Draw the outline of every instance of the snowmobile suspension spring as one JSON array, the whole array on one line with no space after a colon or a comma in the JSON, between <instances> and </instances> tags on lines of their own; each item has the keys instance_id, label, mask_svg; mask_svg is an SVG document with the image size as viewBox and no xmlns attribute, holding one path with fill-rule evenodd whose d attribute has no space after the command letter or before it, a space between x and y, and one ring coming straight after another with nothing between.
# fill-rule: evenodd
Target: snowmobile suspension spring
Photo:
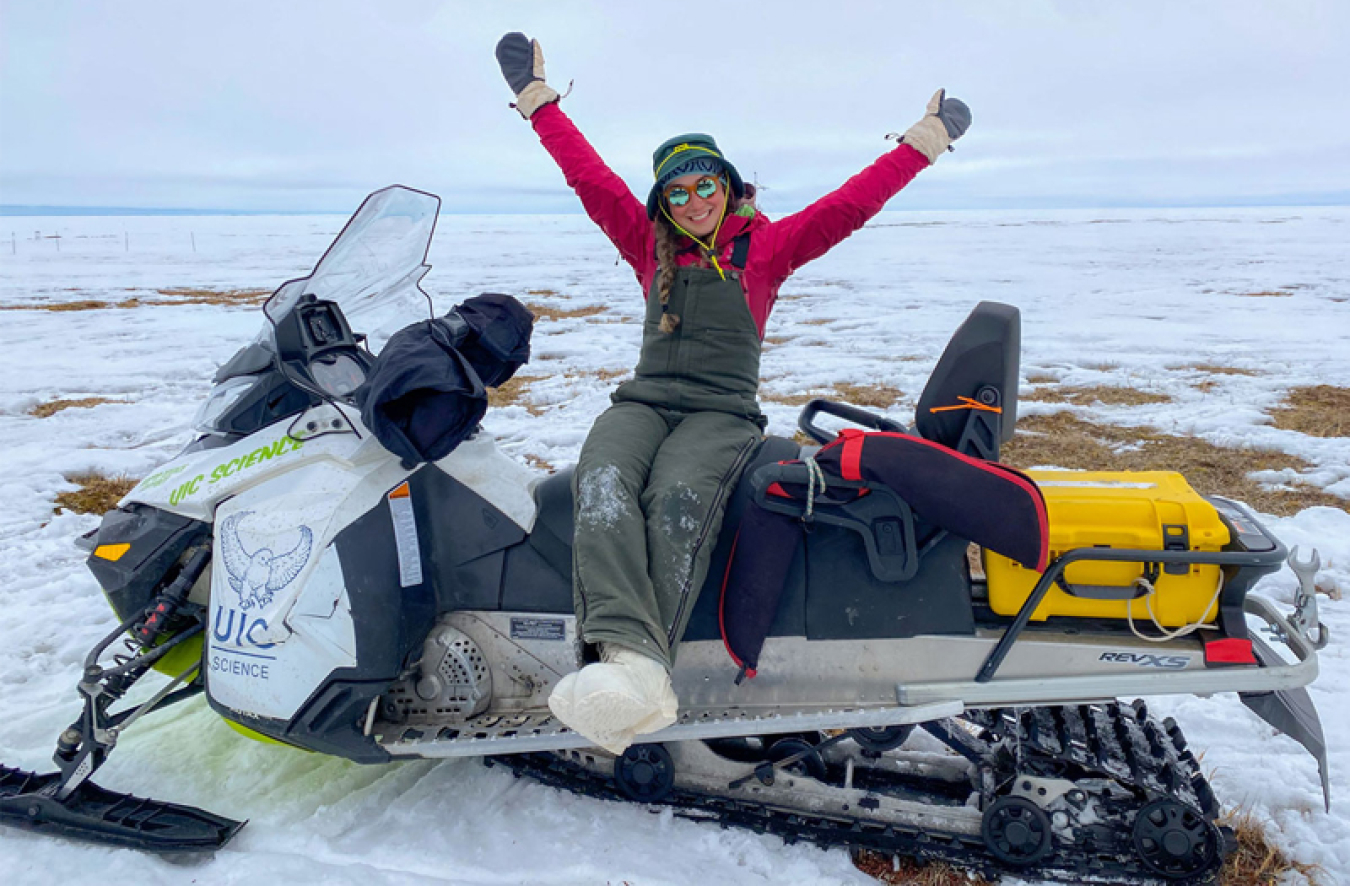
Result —
<instances>
[{"instance_id":1,"label":"snowmobile suspension spring","mask_svg":"<svg viewBox=\"0 0 1350 886\"><path fill-rule=\"evenodd\" d=\"M123 678L131 675L133 682L156 661L161 658L178 645L204 631L204 624L198 620L198 623L177 634L162 644L155 646L149 651L140 653L137 657L121 662L116 666L102 670L102 675L111 678Z\"/></svg>"},{"instance_id":2,"label":"snowmobile suspension spring","mask_svg":"<svg viewBox=\"0 0 1350 886\"><path fill-rule=\"evenodd\" d=\"M163 631L167 624L184 602L210 558L210 549L204 547L196 552L166 589L143 611L144 619L131 630L137 641L148 648Z\"/></svg>"}]
</instances>

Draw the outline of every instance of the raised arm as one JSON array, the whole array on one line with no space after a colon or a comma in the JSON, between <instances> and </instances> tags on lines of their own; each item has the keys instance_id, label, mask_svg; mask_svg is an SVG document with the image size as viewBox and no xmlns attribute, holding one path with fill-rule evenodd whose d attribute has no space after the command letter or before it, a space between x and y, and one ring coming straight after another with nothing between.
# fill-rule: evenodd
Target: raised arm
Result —
<instances>
[{"instance_id":1,"label":"raised arm","mask_svg":"<svg viewBox=\"0 0 1350 886\"><path fill-rule=\"evenodd\" d=\"M509 33L499 41L496 54L504 76L516 95L515 107L533 126L543 145L563 172L566 182L578 195L587 214L611 240L623 257L641 278L655 261L651 225L643 206L619 176L611 170L558 105L558 93L544 81L544 60L539 44L518 33Z\"/></svg>"},{"instance_id":2,"label":"raised arm","mask_svg":"<svg viewBox=\"0 0 1350 886\"><path fill-rule=\"evenodd\" d=\"M566 181L579 197L587 214L606 234L626 261L641 275L647 265L654 263L654 242L651 221L647 218L644 205L634 196L624 181L608 167L566 114L555 103L537 111L531 121L543 145L563 172Z\"/></svg>"},{"instance_id":3,"label":"raised arm","mask_svg":"<svg viewBox=\"0 0 1350 886\"><path fill-rule=\"evenodd\" d=\"M861 227L881 210L889 199L901 190L923 169L931 165L970 124L970 110L958 99L945 99L945 90L939 90L929 102L926 115L905 133L899 145L847 181L844 185L797 213L784 218L772 226L773 238L770 272L775 282L779 283L799 267L819 257Z\"/></svg>"}]
</instances>

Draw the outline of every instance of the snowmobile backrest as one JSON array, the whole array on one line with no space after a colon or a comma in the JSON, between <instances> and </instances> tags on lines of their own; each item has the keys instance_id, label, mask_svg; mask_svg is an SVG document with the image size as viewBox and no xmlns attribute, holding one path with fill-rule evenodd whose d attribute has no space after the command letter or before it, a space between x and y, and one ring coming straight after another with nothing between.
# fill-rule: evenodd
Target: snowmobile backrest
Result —
<instances>
[{"instance_id":1,"label":"snowmobile backrest","mask_svg":"<svg viewBox=\"0 0 1350 886\"><path fill-rule=\"evenodd\" d=\"M997 459L999 443L1010 440L1015 430L1020 352L1020 311L1014 306L986 301L978 304L953 335L932 373L916 407L915 431L920 436L970 455L988 459Z\"/></svg>"}]
</instances>

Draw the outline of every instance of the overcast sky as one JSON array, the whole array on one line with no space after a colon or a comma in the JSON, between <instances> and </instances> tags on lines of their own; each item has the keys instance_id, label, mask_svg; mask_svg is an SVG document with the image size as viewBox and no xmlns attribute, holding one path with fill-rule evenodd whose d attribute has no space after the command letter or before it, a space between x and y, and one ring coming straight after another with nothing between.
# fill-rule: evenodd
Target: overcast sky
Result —
<instances>
[{"instance_id":1,"label":"overcast sky","mask_svg":"<svg viewBox=\"0 0 1350 886\"><path fill-rule=\"evenodd\" d=\"M1350 203L1350 1L1083 2L1032 0L1005 3L815 0L681 4L602 0L587 2L458 2L427 0L243 2L0 0L0 204L348 211L369 191L394 181L438 192L448 212L572 211L576 203L528 126L513 112L492 51L501 33L520 29L543 43L553 86L575 85L563 106L606 159L642 195L650 183L650 151L668 136L688 130L712 132L747 179L758 177L770 208L799 206L834 187L890 146L882 136L909 127L939 85L972 106L974 125L960 145L888 206L920 209L1274 202Z\"/></svg>"}]
</instances>

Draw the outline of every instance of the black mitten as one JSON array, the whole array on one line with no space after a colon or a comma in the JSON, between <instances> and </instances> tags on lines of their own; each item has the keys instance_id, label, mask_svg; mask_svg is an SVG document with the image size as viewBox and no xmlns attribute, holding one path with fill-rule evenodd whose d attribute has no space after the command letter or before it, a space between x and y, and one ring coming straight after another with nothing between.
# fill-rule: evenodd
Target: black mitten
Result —
<instances>
[{"instance_id":1,"label":"black mitten","mask_svg":"<svg viewBox=\"0 0 1350 886\"><path fill-rule=\"evenodd\" d=\"M521 32L511 32L502 37L496 47L496 56L503 75L513 92L518 95L533 81L541 78L534 75L534 43Z\"/></svg>"},{"instance_id":2,"label":"black mitten","mask_svg":"<svg viewBox=\"0 0 1350 886\"><path fill-rule=\"evenodd\" d=\"M496 56L504 78L517 97L514 105L524 118L528 119L542 105L559 100L559 94L545 83L544 61L541 49L537 40L531 40L519 32L511 32L501 37L496 48Z\"/></svg>"}]
</instances>

